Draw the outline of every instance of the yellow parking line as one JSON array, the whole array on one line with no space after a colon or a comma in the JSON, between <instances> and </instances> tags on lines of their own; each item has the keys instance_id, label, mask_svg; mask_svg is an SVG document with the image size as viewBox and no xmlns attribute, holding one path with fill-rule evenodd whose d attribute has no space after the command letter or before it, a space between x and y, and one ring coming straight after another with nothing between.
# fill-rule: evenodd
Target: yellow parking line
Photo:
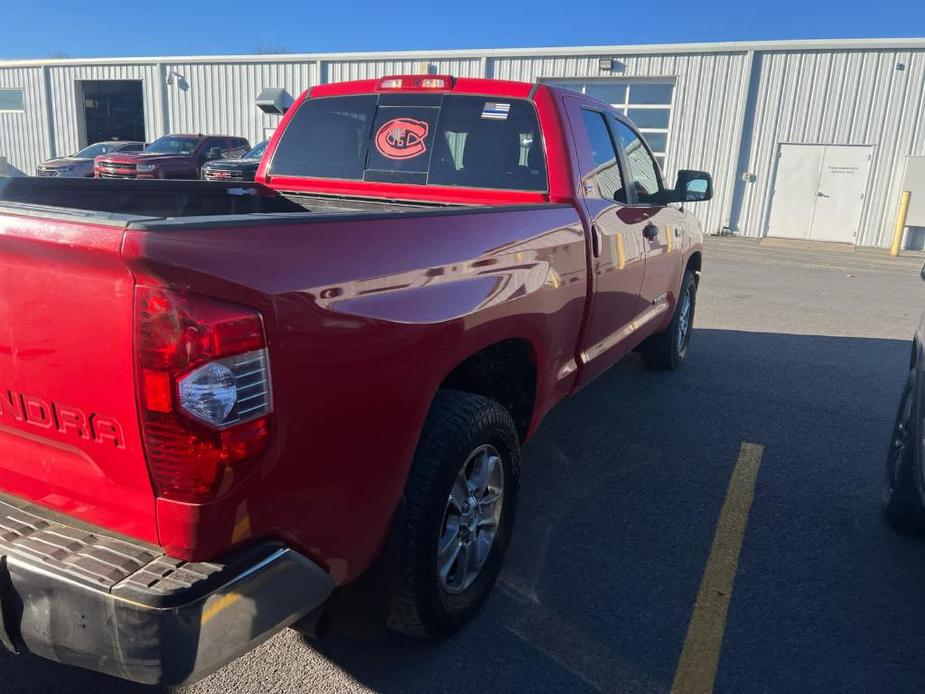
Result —
<instances>
[{"instance_id":1,"label":"yellow parking line","mask_svg":"<svg viewBox=\"0 0 925 694\"><path fill-rule=\"evenodd\" d=\"M718 520L712 546L696 600L671 689L672 694L707 694L713 690L741 547L754 494L755 483L765 447L752 443L742 443L737 462L731 477L725 501Z\"/></svg>"}]
</instances>

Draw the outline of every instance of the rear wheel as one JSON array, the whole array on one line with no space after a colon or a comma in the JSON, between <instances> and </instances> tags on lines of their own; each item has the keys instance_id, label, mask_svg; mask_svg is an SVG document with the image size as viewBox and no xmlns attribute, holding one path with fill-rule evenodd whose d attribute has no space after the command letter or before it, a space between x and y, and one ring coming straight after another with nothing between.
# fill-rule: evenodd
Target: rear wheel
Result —
<instances>
[{"instance_id":1,"label":"rear wheel","mask_svg":"<svg viewBox=\"0 0 925 694\"><path fill-rule=\"evenodd\" d=\"M463 392L441 391L436 397L425 425L405 491L406 519L401 538L401 564L394 587L389 627L414 637L427 638L445 635L459 628L475 613L497 579L512 533L518 493L520 457L516 428L508 412L493 400Z\"/></svg>"},{"instance_id":2,"label":"rear wheel","mask_svg":"<svg viewBox=\"0 0 925 694\"><path fill-rule=\"evenodd\" d=\"M925 534L925 504L923 504L923 476L915 454L916 437L915 412L915 373L912 372L903 390L887 456L886 483L884 493L884 506L886 515L890 523L899 530L918 535Z\"/></svg>"},{"instance_id":3,"label":"rear wheel","mask_svg":"<svg viewBox=\"0 0 925 694\"><path fill-rule=\"evenodd\" d=\"M679 368L684 361L690 340L696 303L697 279L695 272L689 269L684 274L674 314L668 328L662 332L649 337L640 345L639 350L645 365L652 369L669 370Z\"/></svg>"}]
</instances>

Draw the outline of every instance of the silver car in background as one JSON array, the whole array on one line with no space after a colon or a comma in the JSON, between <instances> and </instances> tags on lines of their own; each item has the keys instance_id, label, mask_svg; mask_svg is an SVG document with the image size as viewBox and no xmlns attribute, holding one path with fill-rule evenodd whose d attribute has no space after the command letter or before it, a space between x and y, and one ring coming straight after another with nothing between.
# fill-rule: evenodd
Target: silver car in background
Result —
<instances>
[{"instance_id":1,"label":"silver car in background","mask_svg":"<svg viewBox=\"0 0 925 694\"><path fill-rule=\"evenodd\" d=\"M44 177L93 177L94 157L111 154L117 152L125 152L140 151L144 149L146 143L133 141L103 141L91 145L70 156L60 157L47 160L37 167L36 175Z\"/></svg>"}]
</instances>

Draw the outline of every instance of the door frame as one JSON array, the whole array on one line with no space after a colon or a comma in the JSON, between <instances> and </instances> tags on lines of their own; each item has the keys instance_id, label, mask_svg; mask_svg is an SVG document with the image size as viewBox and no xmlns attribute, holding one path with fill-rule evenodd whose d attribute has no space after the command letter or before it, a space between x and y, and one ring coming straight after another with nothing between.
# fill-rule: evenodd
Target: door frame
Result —
<instances>
[{"instance_id":1,"label":"door frame","mask_svg":"<svg viewBox=\"0 0 925 694\"><path fill-rule=\"evenodd\" d=\"M78 150L92 144L87 136L86 107L85 103L86 97L84 87L86 83L121 82L134 82L140 86L141 94L141 107L142 127L144 131L144 142L150 142L157 138L151 138L149 132L147 95L145 86L146 82L143 77L128 77L124 78L74 78L74 92L76 104L76 109L78 144Z\"/></svg>"},{"instance_id":2,"label":"door frame","mask_svg":"<svg viewBox=\"0 0 925 694\"><path fill-rule=\"evenodd\" d=\"M77 137L77 147L74 152L81 150L89 144L87 141L86 113L84 87L84 82L88 80L75 79L74 89L76 113Z\"/></svg>"},{"instance_id":3,"label":"door frame","mask_svg":"<svg viewBox=\"0 0 925 694\"><path fill-rule=\"evenodd\" d=\"M782 146L798 146L849 147L868 148L871 152L870 164L864 194L865 206L869 200L872 179L871 175L879 148L878 144L824 142L816 141L806 142L786 140L777 142L771 174L765 195L765 206L762 218L760 238L769 238L768 234L770 225L771 213L771 208L774 203L774 194L780 165Z\"/></svg>"}]
</instances>

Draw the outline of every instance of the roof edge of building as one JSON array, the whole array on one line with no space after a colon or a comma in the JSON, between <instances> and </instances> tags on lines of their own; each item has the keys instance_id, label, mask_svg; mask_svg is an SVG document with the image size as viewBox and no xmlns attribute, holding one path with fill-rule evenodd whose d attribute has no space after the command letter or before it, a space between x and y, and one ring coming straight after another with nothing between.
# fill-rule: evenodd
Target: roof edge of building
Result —
<instances>
[{"instance_id":1,"label":"roof edge of building","mask_svg":"<svg viewBox=\"0 0 925 694\"><path fill-rule=\"evenodd\" d=\"M0 60L0 68L13 67L39 67L111 64L244 63L283 62L328 62L348 60L416 59L515 58L521 57L602 56L610 55L617 57L645 54L724 53L851 50L925 50L925 38L856 38L852 39L809 39L769 41L712 42L594 46L434 50L357 52L256 54L181 56L158 56L28 59Z\"/></svg>"}]
</instances>

